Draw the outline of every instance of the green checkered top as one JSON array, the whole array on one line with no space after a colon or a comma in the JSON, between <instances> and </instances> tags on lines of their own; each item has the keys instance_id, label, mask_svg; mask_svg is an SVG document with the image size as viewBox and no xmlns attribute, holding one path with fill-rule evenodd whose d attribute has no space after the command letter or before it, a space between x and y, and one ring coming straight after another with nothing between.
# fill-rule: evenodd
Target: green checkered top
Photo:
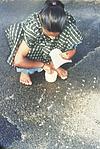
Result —
<instances>
[{"instance_id":1,"label":"green checkered top","mask_svg":"<svg viewBox=\"0 0 100 149\"><path fill-rule=\"evenodd\" d=\"M8 63L13 66L14 57L15 57L18 47L22 41L23 40L24 40L30 49L29 54L28 52L27 58L34 60L39 60L45 62L49 62L51 59L49 55L50 51L55 48L57 48L61 50L63 52L73 49L74 46L80 44L82 40L82 36L75 23L75 21L73 17L67 13L66 14L66 23L63 31L59 36L54 39L51 39L43 34L42 29L41 23L39 18L39 14L38 12L31 15L26 19L23 21L19 23L14 23L16 24L11 25L5 30L9 45L10 49L10 54L7 60Z\"/></svg>"}]
</instances>

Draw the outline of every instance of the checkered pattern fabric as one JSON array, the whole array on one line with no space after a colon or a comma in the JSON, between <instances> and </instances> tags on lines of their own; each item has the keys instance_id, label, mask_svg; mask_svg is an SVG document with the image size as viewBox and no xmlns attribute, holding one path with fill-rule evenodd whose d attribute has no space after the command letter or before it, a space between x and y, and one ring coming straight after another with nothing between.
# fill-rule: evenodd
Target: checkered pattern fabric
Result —
<instances>
[{"instance_id":1,"label":"checkered pattern fabric","mask_svg":"<svg viewBox=\"0 0 100 149\"><path fill-rule=\"evenodd\" d=\"M66 22L65 27L63 31L59 36L54 39L51 39L43 34L42 29L41 23L39 17L39 12L38 12L31 15L26 19L23 21L22 22L11 25L5 30L9 45L10 49L10 54L7 61L9 64L13 66L14 57L15 57L17 50L22 41L23 40L24 40L30 49L29 54L28 52L27 58L34 60L39 60L45 62L49 62L51 59L49 55L50 51L55 48L61 49L60 50L63 52L73 49L74 46L80 44L82 40L82 36L75 23L75 21L73 17L67 13L66 14Z\"/></svg>"}]
</instances>

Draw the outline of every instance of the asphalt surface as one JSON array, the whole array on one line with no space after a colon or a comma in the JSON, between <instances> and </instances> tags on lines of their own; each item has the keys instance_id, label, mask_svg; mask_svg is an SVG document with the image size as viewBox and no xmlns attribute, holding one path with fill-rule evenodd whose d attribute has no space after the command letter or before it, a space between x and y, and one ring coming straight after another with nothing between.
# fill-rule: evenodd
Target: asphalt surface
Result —
<instances>
[{"instance_id":1,"label":"asphalt surface","mask_svg":"<svg viewBox=\"0 0 100 149\"><path fill-rule=\"evenodd\" d=\"M28 1L24 0L19 0L13 1L7 0L9 1L1 1L0 4L0 71L0 145L6 148L13 149L100 149L100 82L100 17L100 5L95 4L94 2L90 3L65 3L67 10L77 19L77 24L83 35L84 39L82 44L78 46L77 53L73 60L73 64L69 66L70 65L65 65L64 67L68 68L69 74L69 78L65 81L59 79L54 83L50 83L46 82L44 77L44 73L36 74L32 77L33 85L29 87L22 85L18 82L19 75L6 62L7 56L9 55L9 51L8 46L4 32L4 29L11 24L21 21L25 18L31 13L38 10L42 7L43 3L44 2L31 0Z\"/></svg>"}]
</instances>

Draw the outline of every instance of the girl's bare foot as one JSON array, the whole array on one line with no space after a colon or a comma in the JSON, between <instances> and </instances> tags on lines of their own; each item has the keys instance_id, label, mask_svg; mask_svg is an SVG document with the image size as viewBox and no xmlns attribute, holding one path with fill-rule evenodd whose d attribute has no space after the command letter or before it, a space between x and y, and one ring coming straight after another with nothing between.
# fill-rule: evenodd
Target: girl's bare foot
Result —
<instances>
[{"instance_id":1,"label":"girl's bare foot","mask_svg":"<svg viewBox=\"0 0 100 149\"><path fill-rule=\"evenodd\" d=\"M58 76L62 77L60 78L64 80L65 79L67 79L68 75L68 71L60 67L57 69Z\"/></svg>"},{"instance_id":2,"label":"girl's bare foot","mask_svg":"<svg viewBox=\"0 0 100 149\"><path fill-rule=\"evenodd\" d=\"M32 85L32 82L30 78L29 74L21 73L20 76L20 83L21 83L25 85Z\"/></svg>"}]
</instances>

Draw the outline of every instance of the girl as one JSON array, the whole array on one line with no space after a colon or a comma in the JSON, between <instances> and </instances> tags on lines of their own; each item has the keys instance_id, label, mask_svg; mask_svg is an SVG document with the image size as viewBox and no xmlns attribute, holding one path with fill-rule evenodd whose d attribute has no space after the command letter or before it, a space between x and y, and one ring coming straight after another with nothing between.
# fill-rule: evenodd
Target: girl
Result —
<instances>
[{"instance_id":1,"label":"girl","mask_svg":"<svg viewBox=\"0 0 100 149\"><path fill-rule=\"evenodd\" d=\"M61 55L64 59L68 60L72 58L76 52L76 46L80 43L81 43L82 39L80 31L78 30L75 24L75 21L72 16L67 13L64 9L64 5L61 1L57 0L46 0L46 1L43 8L39 12L35 13L30 16L25 20L20 23L16 23L16 24L10 26L6 31L6 33L11 51L7 61L8 63L16 68L17 72L20 72L20 82L23 84L28 85L32 85L32 82L30 78L30 74L33 74L35 71L40 72L43 70L48 71L46 72L51 73L55 70L59 76L63 79L67 78L68 73L67 70L66 70L61 67L55 69L53 63L52 63L50 55L49 55L52 50L56 48L61 50L62 51L62 55Z\"/></svg>"}]
</instances>

